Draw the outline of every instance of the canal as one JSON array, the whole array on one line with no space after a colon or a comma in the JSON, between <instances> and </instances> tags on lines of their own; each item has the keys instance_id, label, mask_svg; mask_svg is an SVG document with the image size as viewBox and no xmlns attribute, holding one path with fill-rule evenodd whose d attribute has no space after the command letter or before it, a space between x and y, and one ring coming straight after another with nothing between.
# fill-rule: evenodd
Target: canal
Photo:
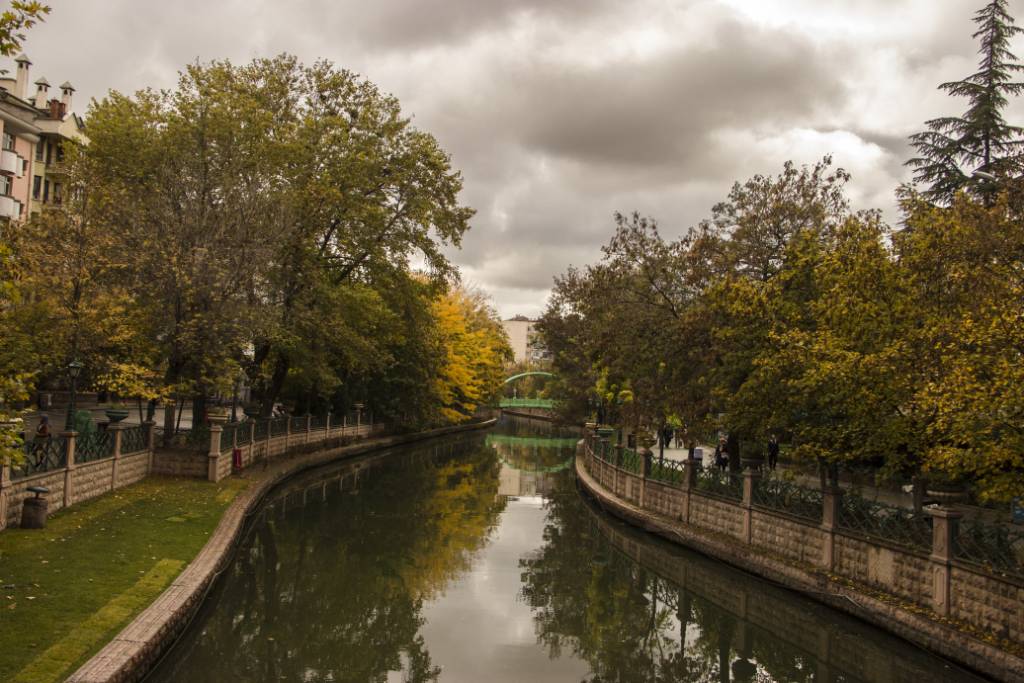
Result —
<instances>
[{"instance_id":1,"label":"canal","mask_svg":"<svg viewBox=\"0 0 1024 683\"><path fill-rule=\"evenodd\" d=\"M363 682L579 682L723 681L865 683L973 683L981 680L892 636L786 590L629 528L597 510L576 491L572 468L575 435L536 422L506 419L494 430L417 445L379 457L334 465L295 477L276 489L253 517L238 552L185 634L147 680L151 682L258 681Z\"/></svg>"}]
</instances>

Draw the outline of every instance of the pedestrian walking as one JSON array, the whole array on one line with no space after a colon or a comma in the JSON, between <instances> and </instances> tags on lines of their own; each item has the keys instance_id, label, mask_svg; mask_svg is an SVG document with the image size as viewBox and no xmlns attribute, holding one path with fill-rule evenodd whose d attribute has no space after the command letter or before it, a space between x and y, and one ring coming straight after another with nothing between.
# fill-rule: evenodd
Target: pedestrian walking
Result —
<instances>
[{"instance_id":1,"label":"pedestrian walking","mask_svg":"<svg viewBox=\"0 0 1024 683\"><path fill-rule=\"evenodd\" d=\"M770 471L775 471L777 465L779 452L779 443L776 435L772 434L769 439L768 444L768 467Z\"/></svg>"},{"instance_id":2,"label":"pedestrian walking","mask_svg":"<svg viewBox=\"0 0 1024 683\"><path fill-rule=\"evenodd\" d=\"M46 448L52 436L48 416L43 415L35 431L33 442L33 451L34 463L37 467L42 464L43 459L45 458Z\"/></svg>"}]
</instances>

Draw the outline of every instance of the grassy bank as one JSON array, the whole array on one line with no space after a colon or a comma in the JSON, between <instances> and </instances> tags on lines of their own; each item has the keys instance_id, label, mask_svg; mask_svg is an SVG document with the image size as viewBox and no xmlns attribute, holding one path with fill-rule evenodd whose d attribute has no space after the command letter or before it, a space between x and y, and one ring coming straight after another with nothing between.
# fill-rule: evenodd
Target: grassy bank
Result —
<instances>
[{"instance_id":1,"label":"grassy bank","mask_svg":"<svg viewBox=\"0 0 1024 683\"><path fill-rule=\"evenodd\" d=\"M216 484L193 479L152 478L55 514L43 531L12 529L0 533L0 681L60 681L95 652L163 591L204 545L228 505L248 482L232 478Z\"/></svg>"}]
</instances>

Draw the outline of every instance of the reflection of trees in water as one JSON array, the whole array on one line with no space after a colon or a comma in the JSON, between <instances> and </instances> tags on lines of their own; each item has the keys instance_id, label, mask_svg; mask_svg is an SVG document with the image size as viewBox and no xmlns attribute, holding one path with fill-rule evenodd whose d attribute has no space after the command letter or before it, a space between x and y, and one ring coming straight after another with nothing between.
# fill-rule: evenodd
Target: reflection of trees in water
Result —
<instances>
[{"instance_id":1,"label":"reflection of trees in water","mask_svg":"<svg viewBox=\"0 0 1024 683\"><path fill-rule=\"evenodd\" d=\"M156 680L223 680L386 681L388 671L403 670L405 681L435 681L441 672L432 662L420 632L423 603L469 566L475 553L485 545L504 503L495 499L499 471L494 455L477 438L451 457L411 457L383 463L377 470L361 475L359 496L340 492L336 486L310 498L306 504L281 513L269 508L242 546L216 599L171 658L179 663L159 671Z\"/></svg>"},{"instance_id":2,"label":"reflection of trees in water","mask_svg":"<svg viewBox=\"0 0 1024 683\"><path fill-rule=\"evenodd\" d=\"M537 639L555 657L567 652L589 662L592 683L658 681L768 681L846 683L891 683L922 680L949 682L979 681L885 634L782 589L747 576L713 560L667 548L665 544L607 521L602 514L591 511L576 495L566 494L549 498L543 548L521 561L523 598L533 609ZM568 491L573 481L571 472L560 479L561 490Z\"/></svg>"}]
</instances>

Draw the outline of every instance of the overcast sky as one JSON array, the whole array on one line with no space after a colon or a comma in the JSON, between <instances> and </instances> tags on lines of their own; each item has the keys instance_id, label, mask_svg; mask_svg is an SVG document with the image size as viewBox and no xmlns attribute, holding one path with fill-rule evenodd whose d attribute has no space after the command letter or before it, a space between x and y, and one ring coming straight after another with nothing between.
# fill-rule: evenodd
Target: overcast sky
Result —
<instances>
[{"instance_id":1,"label":"overcast sky","mask_svg":"<svg viewBox=\"0 0 1024 683\"><path fill-rule=\"evenodd\" d=\"M938 83L966 76L975 66L972 14L985 0L263 0L48 0L54 11L46 23L32 30L25 48L33 61L32 80L43 74L55 85L69 79L77 88L75 109L83 113L89 100L108 91L174 86L177 71L189 61L228 58L238 62L288 51L307 61L322 57L361 74L397 96L418 127L435 134L465 177L464 201L479 211L460 251L451 253L466 279L489 291L503 317L541 312L554 274L593 261L611 233L613 211L636 211L657 217L667 235L676 236L707 215L735 180L777 171L786 159L808 164L828 153L854 174L850 195L857 208L881 207L892 217L893 189L909 176L902 164L909 154L905 140L927 118L964 109L936 90ZM1010 9L1024 21L1024 0L1012 0Z\"/></svg>"}]
</instances>

